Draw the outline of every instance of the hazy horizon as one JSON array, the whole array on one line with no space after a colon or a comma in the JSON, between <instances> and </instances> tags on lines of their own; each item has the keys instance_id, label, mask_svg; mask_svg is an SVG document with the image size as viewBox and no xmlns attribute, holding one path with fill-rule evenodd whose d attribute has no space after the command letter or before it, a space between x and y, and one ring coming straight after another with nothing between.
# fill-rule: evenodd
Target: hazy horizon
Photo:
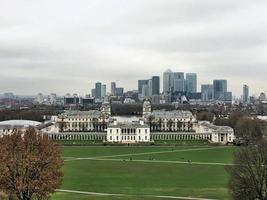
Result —
<instances>
[{"instance_id":1,"label":"hazy horizon","mask_svg":"<svg viewBox=\"0 0 267 200\"><path fill-rule=\"evenodd\" d=\"M116 81L118 86L123 87L127 90L137 89L137 80L142 79L148 79L154 75L161 76L161 90L162 88L162 73L169 68L173 71L182 71L186 73L198 73L198 91L201 84L212 83L213 79L228 79L228 90L233 92L234 96L239 96L242 92L243 83L249 85L251 94L267 91L266 81L267 67L267 1L263 0L250 1L246 0L222 0L218 1L210 0L167 0L137 0L133 1L119 0L66 1L61 0L55 1L49 0L45 1L35 0L22 1L16 0L2 0L0 11L0 70L0 94L11 91L17 94L33 95L41 92L45 94L52 93L63 95L67 93L76 93L83 95L90 93L95 83L99 81L107 85L107 90L110 91L110 82Z\"/></svg>"}]
</instances>

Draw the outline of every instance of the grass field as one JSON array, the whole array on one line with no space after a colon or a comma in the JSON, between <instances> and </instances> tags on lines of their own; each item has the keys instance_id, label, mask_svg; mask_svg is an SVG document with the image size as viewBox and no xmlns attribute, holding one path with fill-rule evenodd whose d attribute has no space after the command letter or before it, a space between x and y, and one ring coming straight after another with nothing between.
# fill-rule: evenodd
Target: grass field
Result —
<instances>
[{"instance_id":1,"label":"grass field","mask_svg":"<svg viewBox=\"0 0 267 200\"><path fill-rule=\"evenodd\" d=\"M132 200L141 199L147 200L154 199L166 199L182 197L188 197L208 199L230 199L227 188L228 176L224 169L225 165L231 164L232 160L232 155L236 147L196 146L158 147L159 146L136 147L122 147L117 146L107 147L100 146L98 147L64 147L64 154L65 164L63 169L65 174L63 184L60 190L69 190L58 192L51 198L54 200L62 199L67 200L73 199L84 200L92 200L128 199Z\"/></svg>"}]
</instances>

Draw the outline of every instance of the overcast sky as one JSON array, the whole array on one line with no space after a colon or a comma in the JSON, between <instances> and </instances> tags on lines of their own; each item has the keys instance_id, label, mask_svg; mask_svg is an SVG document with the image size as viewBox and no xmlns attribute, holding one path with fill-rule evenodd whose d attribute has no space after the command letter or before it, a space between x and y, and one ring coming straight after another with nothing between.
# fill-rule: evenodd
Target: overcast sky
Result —
<instances>
[{"instance_id":1,"label":"overcast sky","mask_svg":"<svg viewBox=\"0 0 267 200\"><path fill-rule=\"evenodd\" d=\"M235 95L241 95L243 83L249 84L252 94L267 90L267 0L261 0L44 0L0 0L0 93L12 91L18 94L34 94L41 92L45 94L55 92L59 94L76 93L83 95L90 92L96 81L100 81L107 84L109 91L111 81L117 81L117 85L124 86L126 90L131 89L137 89L137 79L146 79L154 75L160 75L162 80L162 73L169 68L175 71L194 72L198 73L198 84L207 83L212 83L213 78L228 79L229 90L233 91Z\"/></svg>"}]
</instances>

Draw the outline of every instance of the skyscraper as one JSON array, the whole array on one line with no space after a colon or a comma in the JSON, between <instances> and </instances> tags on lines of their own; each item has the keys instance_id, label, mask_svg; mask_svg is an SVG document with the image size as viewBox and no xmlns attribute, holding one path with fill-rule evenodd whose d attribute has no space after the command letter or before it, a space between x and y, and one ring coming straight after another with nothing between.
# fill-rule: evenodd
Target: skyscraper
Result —
<instances>
[{"instance_id":1,"label":"skyscraper","mask_svg":"<svg viewBox=\"0 0 267 200\"><path fill-rule=\"evenodd\" d=\"M160 91L160 77L158 76L152 76L152 95L159 95Z\"/></svg>"},{"instance_id":2,"label":"skyscraper","mask_svg":"<svg viewBox=\"0 0 267 200\"><path fill-rule=\"evenodd\" d=\"M226 92L227 94L227 80L214 80L213 83L213 87L214 99L217 100L223 100L225 95Z\"/></svg>"},{"instance_id":3,"label":"skyscraper","mask_svg":"<svg viewBox=\"0 0 267 200\"><path fill-rule=\"evenodd\" d=\"M243 103L246 103L244 104L249 103L249 89L248 85L244 84L246 85L243 85Z\"/></svg>"},{"instance_id":4,"label":"skyscraper","mask_svg":"<svg viewBox=\"0 0 267 200\"><path fill-rule=\"evenodd\" d=\"M152 96L152 79L149 79L148 82L148 96Z\"/></svg>"},{"instance_id":5,"label":"skyscraper","mask_svg":"<svg viewBox=\"0 0 267 200\"><path fill-rule=\"evenodd\" d=\"M169 69L167 70L163 73L163 93L166 94L171 94L173 86L173 72Z\"/></svg>"},{"instance_id":6,"label":"skyscraper","mask_svg":"<svg viewBox=\"0 0 267 200\"><path fill-rule=\"evenodd\" d=\"M197 91L197 74L195 73L187 73L186 76L186 91L189 93L196 93Z\"/></svg>"},{"instance_id":7,"label":"skyscraper","mask_svg":"<svg viewBox=\"0 0 267 200\"><path fill-rule=\"evenodd\" d=\"M143 86L148 84L148 80L138 80L138 93L141 94L142 94L142 90Z\"/></svg>"},{"instance_id":8,"label":"skyscraper","mask_svg":"<svg viewBox=\"0 0 267 200\"><path fill-rule=\"evenodd\" d=\"M173 88L174 92L184 92L185 90L185 83L184 76L184 72L174 72L173 75Z\"/></svg>"},{"instance_id":9,"label":"skyscraper","mask_svg":"<svg viewBox=\"0 0 267 200\"><path fill-rule=\"evenodd\" d=\"M101 98L106 96L106 85L104 84L102 85L101 86Z\"/></svg>"},{"instance_id":10,"label":"skyscraper","mask_svg":"<svg viewBox=\"0 0 267 200\"><path fill-rule=\"evenodd\" d=\"M142 90L142 97L146 97L149 96L149 85L147 84L145 85L143 85Z\"/></svg>"},{"instance_id":11,"label":"skyscraper","mask_svg":"<svg viewBox=\"0 0 267 200\"><path fill-rule=\"evenodd\" d=\"M115 94L116 92L116 96L123 96L124 88L120 87L117 87L116 90Z\"/></svg>"},{"instance_id":12,"label":"skyscraper","mask_svg":"<svg viewBox=\"0 0 267 200\"><path fill-rule=\"evenodd\" d=\"M116 83L115 82L111 82L111 94L114 95L115 95L116 91Z\"/></svg>"},{"instance_id":13,"label":"skyscraper","mask_svg":"<svg viewBox=\"0 0 267 200\"><path fill-rule=\"evenodd\" d=\"M201 97L202 101L208 102L206 101L212 101L213 99L213 85L211 84L203 84L205 85L201 85L201 95L202 99Z\"/></svg>"},{"instance_id":14,"label":"skyscraper","mask_svg":"<svg viewBox=\"0 0 267 200\"><path fill-rule=\"evenodd\" d=\"M101 93L102 83L101 82L97 82L96 84L95 82L95 98L97 99L101 99Z\"/></svg>"}]
</instances>

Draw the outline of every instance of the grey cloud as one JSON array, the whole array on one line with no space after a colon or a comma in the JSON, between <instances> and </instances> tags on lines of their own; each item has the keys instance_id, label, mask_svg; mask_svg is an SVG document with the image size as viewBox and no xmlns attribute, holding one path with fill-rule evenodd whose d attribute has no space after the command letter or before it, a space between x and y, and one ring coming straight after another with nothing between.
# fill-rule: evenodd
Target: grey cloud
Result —
<instances>
[{"instance_id":1,"label":"grey cloud","mask_svg":"<svg viewBox=\"0 0 267 200\"><path fill-rule=\"evenodd\" d=\"M10 90L21 93L33 94L39 92L56 92L62 94L66 92L85 94L89 92L95 81L102 81L109 85L110 81L118 80L119 84L128 89L135 89L137 85L137 79L148 78L153 75L160 75L167 67L179 71L198 72L200 83L211 82L214 77L228 78L230 87L236 94L240 94L242 89L242 81L251 83L253 91L258 92L266 89L265 79L267 58L267 16L266 12L267 4L265 0L233 0L183 0L179 1L175 0L137 0L133 1L119 0L100 0L88 1L84 0L70 1L47 1L31 0L27 1L5 0L5 4L0 9L0 67L1 71L0 80L0 92ZM257 76L257 87L254 80Z\"/></svg>"}]
</instances>

